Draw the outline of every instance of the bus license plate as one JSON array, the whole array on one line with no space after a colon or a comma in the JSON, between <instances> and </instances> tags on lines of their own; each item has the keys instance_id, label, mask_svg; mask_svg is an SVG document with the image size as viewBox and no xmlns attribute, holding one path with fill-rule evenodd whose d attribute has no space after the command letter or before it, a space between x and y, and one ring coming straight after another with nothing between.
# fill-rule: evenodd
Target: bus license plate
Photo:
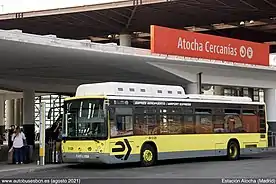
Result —
<instances>
[{"instance_id":1,"label":"bus license plate","mask_svg":"<svg viewBox=\"0 0 276 184\"><path fill-rule=\"evenodd\" d=\"M83 159L89 158L89 155L77 154L76 153L76 158Z\"/></svg>"}]
</instances>

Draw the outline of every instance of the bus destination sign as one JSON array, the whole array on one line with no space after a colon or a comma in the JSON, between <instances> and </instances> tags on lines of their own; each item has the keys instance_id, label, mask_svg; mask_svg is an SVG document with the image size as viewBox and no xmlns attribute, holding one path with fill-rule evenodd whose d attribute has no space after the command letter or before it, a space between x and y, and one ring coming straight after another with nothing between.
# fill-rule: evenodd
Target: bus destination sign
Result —
<instances>
[{"instance_id":1,"label":"bus destination sign","mask_svg":"<svg viewBox=\"0 0 276 184\"><path fill-rule=\"evenodd\" d=\"M191 106L191 103L179 102L172 102L156 101L133 101L135 102L132 104L136 105L149 105L164 106Z\"/></svg>"}]
</instances>

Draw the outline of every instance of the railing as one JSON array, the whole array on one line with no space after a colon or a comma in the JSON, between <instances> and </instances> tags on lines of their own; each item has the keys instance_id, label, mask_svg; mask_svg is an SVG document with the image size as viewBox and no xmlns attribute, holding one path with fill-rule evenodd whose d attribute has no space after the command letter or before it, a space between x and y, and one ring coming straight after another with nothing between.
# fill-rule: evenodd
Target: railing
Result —
<instances>
[{"instance_id":1,"label":"railing","mask_svg":"<svg viewBox=\"0 0 276 184\"><path fill-rule=\"evenodd\" d=\"M46 145L45 156L45 160L46 164L56 163L60 163L62 162L61 147L61 142L57 142L53 140L49 140L49 141Z\"/></svg>"},{"instance_id":2,"label":"railing","mask_svg":"<svg viewBox=\"0 0 276 184\"><path fill-rule=\"evenodd\" d=\"M269 131L268 134L268 146L271 147L276 147L276 132L273 132Z\"/></svg>"}]
</instances>

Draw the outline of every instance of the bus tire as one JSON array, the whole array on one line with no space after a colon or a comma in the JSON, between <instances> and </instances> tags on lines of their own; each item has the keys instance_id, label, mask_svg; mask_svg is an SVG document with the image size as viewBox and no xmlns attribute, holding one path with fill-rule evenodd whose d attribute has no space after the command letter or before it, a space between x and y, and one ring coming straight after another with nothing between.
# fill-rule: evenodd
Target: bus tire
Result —
<instances>
[{"instance_id":1,"label":"bus tire","mask_svg":"<svg viewBox=\"0 0 276 184\"><path fill-rule=\"evenodd\" d=\"M145 146L144 144L141 150L141 166L143 167L147 167L152 166L156 163L157 157L157 150L151 145L146 143Z\"/></svg>"},{"instance_id":2,"label":"bus tire","mask_svg":"<svg viewBox=\"0 0 276 184\"><path fill-rule=\"evenodd\" d=\"M238 160L240 157L240 148L239 143L235 140L230 140L227 147L227 159L231 161L236 160Z\"/></svg>"}]
</instances>

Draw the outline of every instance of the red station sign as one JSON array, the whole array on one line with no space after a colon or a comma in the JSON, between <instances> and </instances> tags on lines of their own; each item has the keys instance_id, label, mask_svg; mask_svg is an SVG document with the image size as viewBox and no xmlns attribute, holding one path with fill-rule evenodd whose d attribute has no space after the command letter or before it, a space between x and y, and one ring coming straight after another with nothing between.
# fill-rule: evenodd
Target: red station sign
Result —
<instances>
[{"instance_id":1,"label":"red station sign","mask_svg":"<svg viewBox=\"0 0 276 184\"><path fill-rule=\"evenodd\" d=\"M151 52L154 53L172 55L200 58L218 60L247 64L269 66L269 45L267 44L258 43L229 38L198 33L174 29L157 26L153 25L151 28Z\"/></svg>"}]
</instances>

